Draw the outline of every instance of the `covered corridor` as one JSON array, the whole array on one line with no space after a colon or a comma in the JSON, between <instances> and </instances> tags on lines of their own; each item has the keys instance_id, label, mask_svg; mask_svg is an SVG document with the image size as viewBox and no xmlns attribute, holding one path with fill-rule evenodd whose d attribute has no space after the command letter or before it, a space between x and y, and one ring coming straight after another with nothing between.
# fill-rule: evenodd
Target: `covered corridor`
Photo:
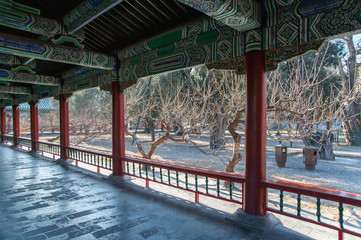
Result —
<instances>
[{"instance_id":1,"label":"covered corridor","mask_svg":"<svg viewBox=\"0 0 361 240\"><path fill-rule=\"evenodd\" d=\"M43 157L35 157L30 154L4 146L0 146L0 158L2 162L0 166L0 209L1 213L0 222L0 239L162 239L290 239L308 239L308 237L284 228L279 224L265 235L248 231L237 226L229 220L233 217L231 214L213 209L201 207L202 204L181 200L174 196L148 190L128 182L117 186L99 176L86 174L82 172L74 172L59 165L54 161Z\"/></svg>"}]
</instances>

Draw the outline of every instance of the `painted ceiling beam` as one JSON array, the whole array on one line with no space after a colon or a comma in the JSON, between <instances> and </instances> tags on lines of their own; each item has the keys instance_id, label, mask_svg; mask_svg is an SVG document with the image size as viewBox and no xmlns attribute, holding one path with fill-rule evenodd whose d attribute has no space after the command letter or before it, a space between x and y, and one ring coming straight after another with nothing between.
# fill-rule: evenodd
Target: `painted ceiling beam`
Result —
<instances>
[{"instance_id":1,"label":"painted ceiling beam","mask_svg":"<svg viewBox=\"0 0 361 240\"><path fill-rule=\"evenodd\" d=\"M210 17L221 22L226 25L235 29L242 32L257 28L261 26L261 15L260 6L257 0L248 0L244 1L234 0L226 0L222 1L216 0L203 1L195 0L176 0L199 11L204 13Z\"/></svg>"},{"instance_id":2,"label":"painted ceiling beam","mask_svg":"<svg viewBox=\"0 0 361 240\"><path fill-rule=\"evenodd\" d=\"M0 99L13 99L13 96L9 94L5 93L0 93Z\"/></svg>"},{"instance_id":3,"label":"painted ceiling beam","mask_svg":"<svg viewBox=\"0 0 361 240\"><path fill-rule=\"evenodd\" d=\"M18 11L14 9L8 9L0 7L0 25L37 34L49 37L52 37L59 34L61 35L65 34L64 28L61 23L55 20L28 13Z\"/></svg>"},{"instance_id":4,"label":"painted ceiling beam","mask_svg":"<svg viewBox=\"0 0 361 240\"><path fill-rule=\"evenodd\" d=\"M6 86L0 86L0 93L17 94L23 94L30 95L31 93L31 88L26 87L22 87Z\"/></svg>"},{"instance_id":5,"label":"painted ceiling beam","mask_svg":"<svg viewBox=\"0 0 361 240\"><path fill-rule=\"evenodd\" d=\"M60 78L58 78L51 76L47 76L29 73L12 71L13 70L0 69L0 81L14 82L25 83L41 85L58 86L60 85Z\"/></svg>"},{"instance_id":6,"label":"painted ceiling beam","mask_svg":"<svg viewBox=\"0 0 361 240\"><path fill-rule=\"evenodd\" d=\"M15 56L11 55L4 54L0 54L0 64L4 65L8 65L13 66L21 65L22 62L20 57Z\"/></svg>"},{"instance_id":7,"label":"painted ceiling beam","mask_svg":"<svg viewBox=\"0 0 361 240\"><path fill-rule=\"evenodd\" d=\"M79 30L87 24L95 19L102 14L106 12L123 1L124 0L96 0L98 1L90 0L86 0L81 3L78 7L69 12L65 17L64 15L63 21L69 33L71 34Z\"/></svg>"},{"instance_id":8,"label":"painted ceiling beam","mask_svg":"<svg viewBox=\"0 0 361 240\"><path fill-rule=\"evenodd\" d=\"M1 54L0 52L0 64L5 65L14 66L18 66L23 65L31 68L35 68L36 66L36 62L34 61L30 61L30 60L26 58L22 58L17 56L5 54Z\"/></svg>"},{"instance_id":9,"label":"painted ceiling beam","mask_svg":"<svg viewBox=\"0 0 361 240\"><path fill-rule=\"evenodd\" d=\"M8 27L41 35L47 37L54 37L60 35L68 35L63 23L56 20L47 18L34 14L22 12L17 10L13 8L5 8L0 6L0 25ZM84 34L81 30L75 34L71 34L81 41L84 40Z\"/></svg>"},{"instance_id":10,"label":"painted ceiling beam","mask_svg":"<svg viewBox=\"0 0 361 240\"><path fill-rule=\"evenodd\" d=\"M64 63L100 69L111 70L116 68L116 58L99 53L83 50L76 48L68 47L34 40L30 39L20 38L16 36L3 33L0 33L0 53L8 54L12 55L51 61Z\"/></svg>"}]
</instances>

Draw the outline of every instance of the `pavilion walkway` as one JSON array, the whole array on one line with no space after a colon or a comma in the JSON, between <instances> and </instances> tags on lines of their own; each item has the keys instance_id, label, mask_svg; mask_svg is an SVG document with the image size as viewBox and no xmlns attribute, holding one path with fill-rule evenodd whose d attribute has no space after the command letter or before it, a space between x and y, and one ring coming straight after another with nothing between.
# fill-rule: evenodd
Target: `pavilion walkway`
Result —
<instances>
[{"instance_id":1,"label":"pavilion walkway","mask_svg":"<svg viewBox=\"0 0 361 240\"><path fill-rule=\"evenodd\" d=\"M197 208L198 204L178 200L174 197L147 190L130 183L126 183L121 186L116 186L101 178L72 171L60 166L53 161L42 158L34 157L27 153L0 145L0 212L0 239L142 239L307 239L307 237L287 229L280 224L266 234L254 233L240 228L225 220L226 213L221 214L213 209L205 208L200 212Z\"/></svg>"}]
</instances>

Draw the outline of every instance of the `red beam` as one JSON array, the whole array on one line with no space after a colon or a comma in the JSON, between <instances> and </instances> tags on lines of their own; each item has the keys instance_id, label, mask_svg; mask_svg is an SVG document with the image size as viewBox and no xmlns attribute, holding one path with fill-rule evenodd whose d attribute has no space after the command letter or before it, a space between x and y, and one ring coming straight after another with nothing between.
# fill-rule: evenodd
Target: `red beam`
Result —
<instances>
[{"instance_id":1,"label":"red beam","mask_svg":"<svg viewBox=\"0 0 361 240\"><path fill-rule=\"evenodd\" d=\"M4 140L4 136L2 135L6 134L6 108L0 108L1 120L0 128L1 132L1 142L5 141Z\"/></svg>"},{"instance_id":2,"label":"red beam","mask_svg":"<svg viewBox=\"0 0 361 240\"><path fill-rule=\"evenodd\" d=\"M247 93L246 108L246 119L245 142L245 182L244 209L245 213L253 215L265 215L265 193L263 189L262 182L266 177L266 117L267 95L266 90L267 80L266 73L264 70L264 51L255 51L246 54Z\"/></svg>"},{"instance_id":3,"label":"red beam","mask_svg":"<svg viewBox=\"0 0 361 240\"><path fill-rule=\"evenodd\" d=\"M120 93L120 89L119 82L112 82L112 103L113 101L112 128L113 126L112 132L113 136L112 137L113 143L112 141L113 147L113 175L116 176L123 175L122 157L126 156L125 155L125 130L124 107L124 94Z\"/></svg>"},{"instance_id":4,"label":"red beam","mask_svg":"<svg viewBox=\"0 0 361 240\"><path fill-rule=\"evenodd\" d=\"M19 109L19 105L14 105L12 106L13 110L13 132L14 140L13 138L14 146L18 146L18 138L20 135L20 120Z\"/></svg>"},{"instance_id":5,"label":"red beam","mask_svg":"<svg viewBox=\"0 0 361 240\"><path fill-rule=\"evenodd\" d=\"M31 101L29 102L30 108L31 126L31 141L32 151L36 153L37 147L36 141L39 140L39 135L38 116L38 105L37 107L38 102L36 101Z\"/></svg>"},{"instance_id":6,"label":"red beam","mask_svg":"<svg viewBox=\"0 0 361 240\"><path fill-rule=\"evenodd\" d=\"M67 157L66 152L66 148L69 144L69 112L68 103L64 95L62 93L59 97L60 109L60 148L61 146L60 153L60 158L65 160Z\"/></svg>"}]
</instances>

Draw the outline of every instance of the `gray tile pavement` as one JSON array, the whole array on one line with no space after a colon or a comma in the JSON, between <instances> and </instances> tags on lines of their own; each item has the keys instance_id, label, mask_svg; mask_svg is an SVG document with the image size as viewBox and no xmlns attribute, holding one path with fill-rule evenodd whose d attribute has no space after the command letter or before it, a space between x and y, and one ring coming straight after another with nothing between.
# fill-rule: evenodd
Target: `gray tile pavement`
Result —
<instances>
[{"instance_id":1,"label":"gray tile pavement","mask_svg":"<svg viewBox=\"0 0 361 240\"><path fill-rule=\"evenodd\" d=\"M29 154L0 145L0 239L103 239L206 239L312 239L307 236L313 232L315 236L327 239L330 235L322 235L322 232L304 227L298 222L285 224L286 228L279 224L269 232L265 233L252 232L238 227L225 219L231 215L230 211L235 207L226 204L217 207L211 205L219 202L205 199L204 203L197 204L173 195L171 191L164 193L139 186L130 181L124 183L120 186L116 186L99 175L95 176L84 174L63 168L50 160L34 157ZM207 206L207 201L212 204Z\"/></svg>"}]
</instances>

